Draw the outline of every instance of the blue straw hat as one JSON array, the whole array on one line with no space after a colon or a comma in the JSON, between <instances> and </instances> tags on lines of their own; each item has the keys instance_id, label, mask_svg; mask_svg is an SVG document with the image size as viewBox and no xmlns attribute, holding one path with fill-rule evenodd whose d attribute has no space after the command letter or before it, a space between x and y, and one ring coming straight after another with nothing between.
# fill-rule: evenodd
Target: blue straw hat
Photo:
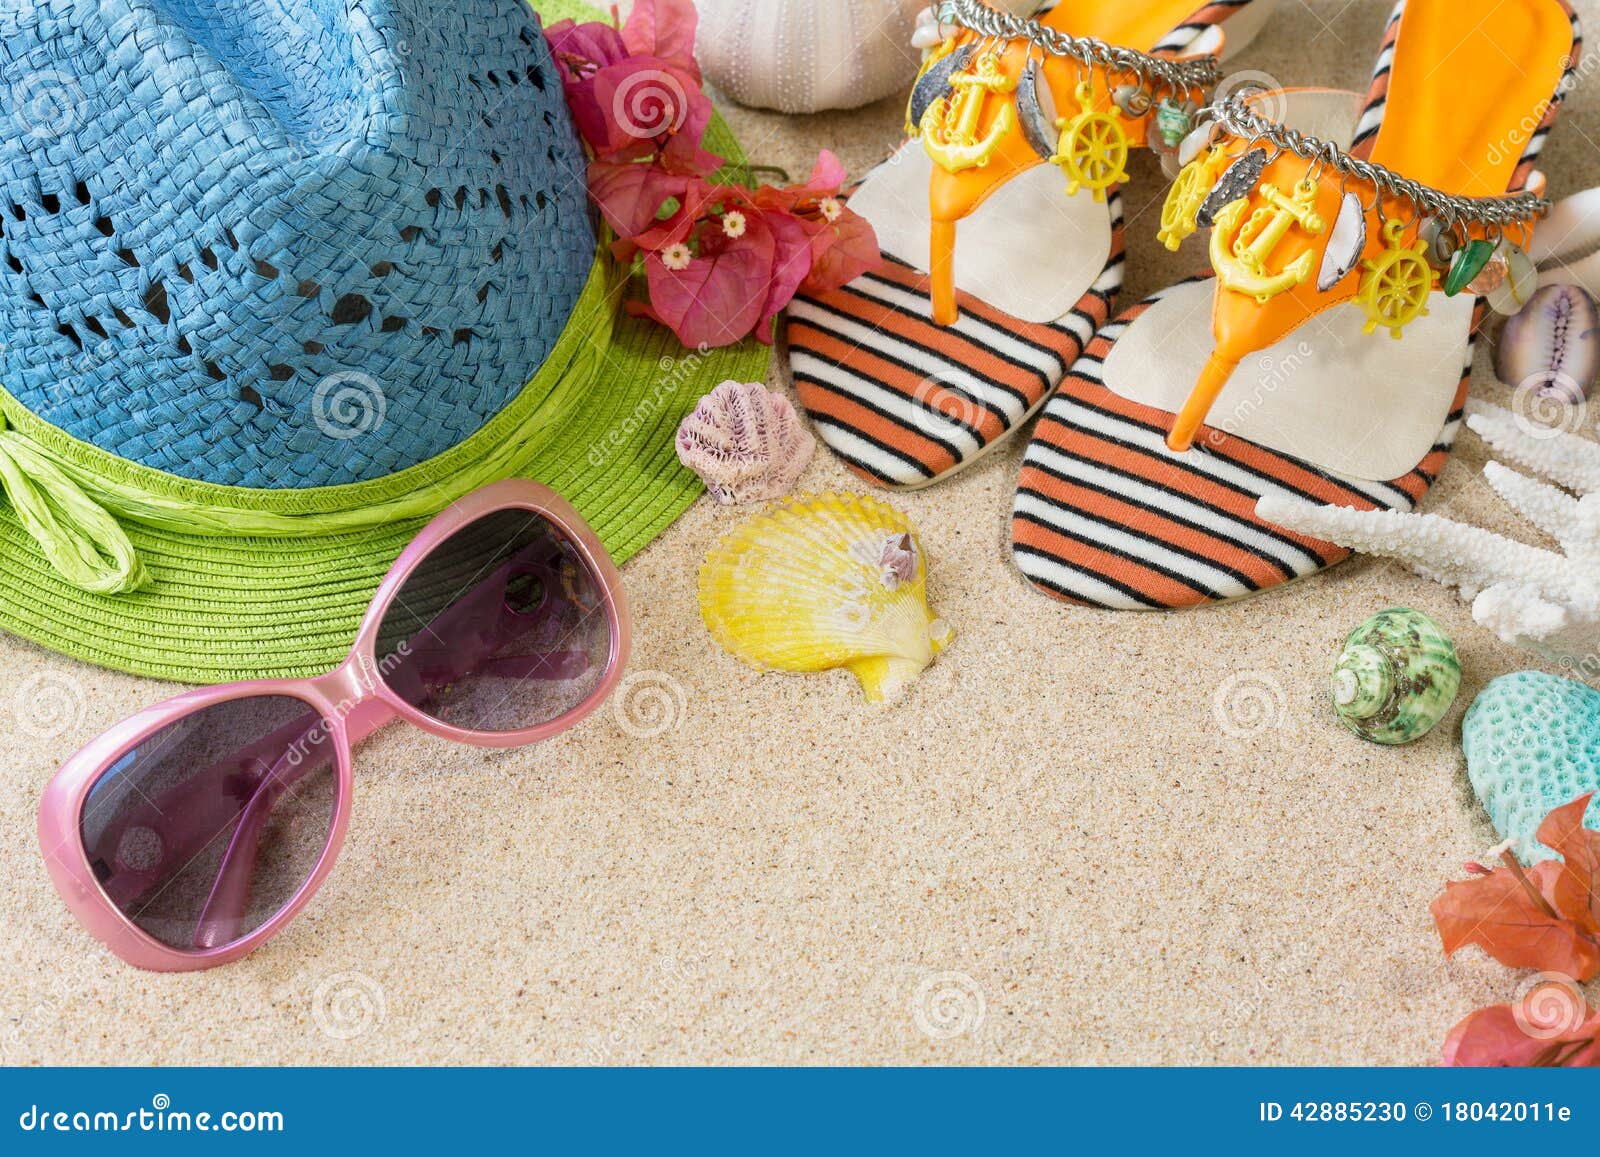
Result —
<instances>
[{"instance_id":1,"label":"blue straw hat","mask_svg":"<svg viewBox=\"0 0 1600 1157\"><path fill-rule=\"evenodd\" d=\"M585 163L535 11L518 0L275 0L42 0L0 11L0 98L13 123L0 133L0 476L0 625L62 651L124 669L193 680L310 672L340 657L378 577L420 522L471 487L512 474L536 477L566 492L620 557L637 550L694 499L698 485L673 459L672 429L705 390L723 379L765 377L766 349L687 353L663 329L617 316L617 272L602 258L584 184ZM599 17L589 9L555 0L534 6L549 19ZM738 148L718 125L708 146L736 158Z\"/></svg>"}]
</instances>

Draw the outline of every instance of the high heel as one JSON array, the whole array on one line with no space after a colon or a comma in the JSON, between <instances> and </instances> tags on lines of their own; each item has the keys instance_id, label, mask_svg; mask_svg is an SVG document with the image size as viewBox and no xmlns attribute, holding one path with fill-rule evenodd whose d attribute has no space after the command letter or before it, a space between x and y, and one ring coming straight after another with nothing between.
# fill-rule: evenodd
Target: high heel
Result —
<instances>
[{"instance_id":1,"label":"high heel","mask_svg":"<svg viewBox=\"0 0 1600 1157\"><path fill-rule=\"evenodd\" d=\"M1172 609L1245 596L1321 570L1349 552L1271 524L1256 513L1261 497L1279 495L1371 510L1411 511L1440 475L1461 421L1483 296L1511 307L1536 279L1523 246L1545 205L1535 161L1574 71L1581 43L1577 21L1563 0L1406 0L1390 19L1367 101L1329 90L1294 90L1229 99L1202 114L1201 150L1177 181L1162 215L1162 238L1170 247L1209 224L1213 275L1172 285L1101 329L1048 402L1023 461L1012 522L1013 556L1022 573L1044 592L1069 601L1120 609Z\"/></svg>"},{"instance_id":2,"label":"high heel","mask_svg":"<svg viewBox=\"0 0 1600 1157\"><path fill-rule=\"evenodd\" d=\"M796 391L823 441L855 472L876 484L910 490L935 483L980 460L1033 417L1110 311L1122 280L1122 148L1111 147L1120 133L1130 149L1146 139L1175 155L1178 105L1167 108L1166 137L1149 130L1162 105L1128 117L1107 96L1108 70L1040 49L1035 41L1081 46L1108 55L1125 31L1158 57L1150 68L1195 82L1214 73L1216 56L1235 47L1234 27L1257 31L1275 0L1162 0L1134 5L1121 0L1065 0L1038 19L961 30L931 52L908 106L908 128L930 127L867 177L851 198L851 206L873 224L886 260L883 268L831 293L798 298L787 314L787 334ZM1057 166L1064 134L1071 140L1102 140L1092 164ZM973 1L947 8L945 15L993 21L1004 15ZM1083 82L1092 81L1091 100L1078 99ZM927 150L956 168L954 177ZM1123 102L1137 108L1134 91Z\"/></svg>"}]
</instances>

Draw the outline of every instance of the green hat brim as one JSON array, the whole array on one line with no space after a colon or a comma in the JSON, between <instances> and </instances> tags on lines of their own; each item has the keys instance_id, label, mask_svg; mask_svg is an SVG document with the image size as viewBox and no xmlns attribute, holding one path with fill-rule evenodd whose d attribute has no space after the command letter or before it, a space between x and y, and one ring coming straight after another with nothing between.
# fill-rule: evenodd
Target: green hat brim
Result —
<instances>
[{"instance_id":1,"label":"green hat brim","mask_svg":"<svg viewBox=\"0 0 1600 1157\"><path fill-rule=\"evenodd\" d=\"M130 673L194 683L319 674L342 661L381 576L427 520L423 515L342 532L281 535L193 534L128 518L122 524L151 581L125 594L97 595L68 584L45 558L9 503L0 503L0 627L66 655ZM717 351L686 350L669 329L622 314L614 277L605 275L597 256L596 283L614 317L608 339L586 342L592 375L582 396L560 408L559 429L496 450L496 476L522 476L544 482L572 502L620 563L661 534L704 490L699 480L676 460L676 427L705 393L724 380L763 381L772 350L753 339ZM498 417L466 442L405 474L460 477L460 462L499 439ZM331 509L348 502L348 488L233 494L290 500L299 510L315 510L323 493ZM131 466L47 427L55 447L79 463ZM737 165L745 155L723 120L715 116L705 146ZM600 19L597 10L566 0L541 0L533 6L547 19ZM173 475L160 475L166 489L180 495L198 488ZM455 497L441 488L439 508Z\"/></svg>"}]
</instances>

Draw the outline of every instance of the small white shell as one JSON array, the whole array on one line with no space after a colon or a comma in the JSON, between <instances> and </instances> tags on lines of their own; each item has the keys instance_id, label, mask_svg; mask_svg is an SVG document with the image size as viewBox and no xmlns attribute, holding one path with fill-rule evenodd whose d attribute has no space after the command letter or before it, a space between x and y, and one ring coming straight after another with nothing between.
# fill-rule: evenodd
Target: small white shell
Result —
<instances>
[{"instance_id":1,"label":"small white shell","mask_svg":"<svg viewBox=\"0 0 1600 1157\"><path fill-rule=\"evenodd\" d=\"M1366 222L1363 204L1356 194L1347 192L1342 199L1339 213L1330 232L1317 280L1318 290L1326 292L1351 272L1360 259L1366 243Z\"/></svg>"},{"instance_id":2,"label":"small white shell","mask_svg":"<svg viewBox=\"0 0 1600 1157\"><path fill-rule=\"evenodd\" d=\"M1221 131L1220 125L1213 121L1208 120L1194 127L1180 143L1177 158L1180 167L1186 166L1213 143Z\"/></svg>"}]
</instances>

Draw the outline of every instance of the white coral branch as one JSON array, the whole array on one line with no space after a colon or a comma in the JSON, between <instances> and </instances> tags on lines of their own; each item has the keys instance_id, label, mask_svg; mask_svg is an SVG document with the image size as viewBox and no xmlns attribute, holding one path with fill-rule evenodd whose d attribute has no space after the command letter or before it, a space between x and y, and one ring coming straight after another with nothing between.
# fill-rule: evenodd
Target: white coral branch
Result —
<instances>
[{"instance_id":1,"label":"white coral branch","mask_svg":"<svg viewBox=\"0 0 1600 1157\"><path fill-rule=\"evenodd\" d=\"M1258 501L1257 515L1282 526L1355 550L1398 560L1443 584L1460 588L1468 598L1496 582L1526 585L1559 600L1569 583L1568 561L1559 554L1518 543L1482 529L1431 514L1408 514L1392 511L1369 511L1312 503L1292 496L1268 494Z\"/></svg>"},{"instance_id":2,"label":"white coral branch","mask_svg":"<svg viewBox=\"0 0 1600 1157\"><path fill-rule=\"evenodd\" d=\"M1484 466L1484 476L1494 490L1515 510L1544 533L1566 545L1578 539L1583 534L1578 501L1556 487L1539 482L1508 468L1497 462L1491 461Z\"/></svg>"},{"instance_id":3,"label":"white coral branch","mask_svg":"<svg viewBox=\"0 0 1600 1157\"><path fill-rule=\"evenodd\" d=\"M1459 589L1463 597L1472 601L1473 619L1503 640L1568 664L1588 679L1600 674L1600 545L1600 493L1577 500L1491 462L1490 483L1520 513L1564 542L1565 555L1533 547L1491 532L1436 515L1362 510L1317 504L1282 494L1265 496L1257 503L1258 516L1286 528L1362 552L1396 559L1428 578ZM1537 469L1553 466L1569 479L1577 457L1563 447L1559 461L1528 462Z\"/></svg>"},{"instance_id":4,"label":"white coral branch","mask_svg":"<svg viewBox=\"0 0 1600 1157\"><path fill-rule=\"evenodd\" d=\"M1600 492L1600 445L1575 434L1556 430L1533 429L1513 412L1491 404L1469 399L1466 424L1502 457L1531 470L1580 495Z\"/></svg>"}]
</instances>

